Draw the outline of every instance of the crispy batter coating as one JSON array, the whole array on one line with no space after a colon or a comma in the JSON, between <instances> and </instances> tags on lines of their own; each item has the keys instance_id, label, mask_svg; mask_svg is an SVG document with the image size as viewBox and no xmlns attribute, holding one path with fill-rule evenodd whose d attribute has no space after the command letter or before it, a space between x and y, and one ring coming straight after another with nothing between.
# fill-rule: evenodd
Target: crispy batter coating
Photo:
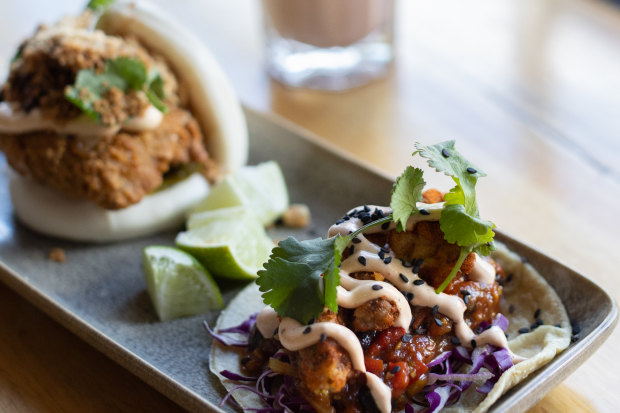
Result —
<instances>
[{"instance_id":1,"label":"crispy batter coating","mask_svg":"<svg viewBox=\"0 0 620 413\"><path fill-rule=\"evenodd\" d=\"M318 395L323 395L340 391L346 386L348 377L352 374L352 367L350 358L347 352L333 339L327 338L326 340L301 350L297 354L298 356L296 360L300 378L305 387L311 392Z\"/></svg>"},{"instance_id":2,"label":"crispy batter coating","mask_svg":"<svg viewBox=\"0 0 620 413\"><path fill-rule=\"evenodd\" d=\"M49 132L39 132L16 136L0 135L0 150L4 152L10 165L19 173L73 197L87 199L107 209L117 209L126 207L139 201L162 184L162 175L173 166L189 162L209 163L209 159L202 142L203 138L196 120L186 110L174 109L165 115L161 125L156 130L137 133L121 132L109 138L80 138L73 136L59 136Z\"/></svg>"},{"instance_id":3,"label":"crispy batter coating","mask_svg":"<svg viewBox=\"0 0 620 413\"><path fill-rule=\"evenodd\" d=\"M396 305L390 301L383 298L378 298L367 302L356 308L353 313L353 330L357 332L364 332L374 330L383 330L392 326L399 314L398 310Z\"/></svg>"}]
</instances>

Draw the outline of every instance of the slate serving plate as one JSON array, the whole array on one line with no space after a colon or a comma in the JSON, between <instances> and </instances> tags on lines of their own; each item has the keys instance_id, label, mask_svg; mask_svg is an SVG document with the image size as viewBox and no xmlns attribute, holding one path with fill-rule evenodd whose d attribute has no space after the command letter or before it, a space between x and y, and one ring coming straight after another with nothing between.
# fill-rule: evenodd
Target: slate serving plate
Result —
<instances>
[{"instance_id":1,"label":"slate serving plate","mask_svg":"<svg viewBox=\"0 0 620 413\"><path fill-rule=\"evenodd\" d=\"M154 244L173 245L175 231L115 244L80 244L41 236L20 225L13 216L7 188L7 167L3 157L0 166L0 280L9 286L83 339L176 402L190 411L223 411L216 406L225 392L208 368L211 340L203 331L202 320L214 323L218 312L164 323L158 323L146 292L140 265L142 247ZM270 234L275 240L291 235L301 238L314 238L325 234L330 225L352 206L364 204L388 204L392 179L337 153L297 128L280 120L274 121L250 110L245 111L251 133L250 164L272 159L279 162L285 174L292 202L306 203L311 209L313 219L311 227L296 231L283 228L272 229ZM581 338L549 364L505 395L493 407L493 411L524 411L565 378L592 354L610 334L617 320L617 307L608 294L587 278L501 232L498 238L537 267L556 290L568 308L570 316L582 326ZM49 252L54 247L64 248L68 261L61 265L46 258ZM225 301L229 301L244 284L222 282Z\"/></svg>"}]
</instances>

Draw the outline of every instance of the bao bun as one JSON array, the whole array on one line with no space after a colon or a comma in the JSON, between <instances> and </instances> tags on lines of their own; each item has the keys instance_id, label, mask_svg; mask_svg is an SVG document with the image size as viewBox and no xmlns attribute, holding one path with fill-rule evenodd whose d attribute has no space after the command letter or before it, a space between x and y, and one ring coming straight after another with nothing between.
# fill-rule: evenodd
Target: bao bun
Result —
<instances>
[{"instance_id":1,"label":"bao bun","mask_svg":"<svg viewBox=\"0 0 620 413\"><path fill-rule=\"evenodd\" d=\"M134 37L147 49L164 57L176 74L178 82L184 85L188 93L190 110L198 122L206 139L206 149L224 173L232 172L246 163L248 152L248 135L243 112L234 91L225 75L211 54L198 38L155 7L144 2L134 3L121 2L109 7L103 14L97 24L97 28L108 34ZM180 226L191 206L208 194L209 184L201 175L194 175L167 189L150 194L136 204L117 210L107 210L87 201L76 200L41 185L31 179L15 175L11 177L10 191L16 215L26 225L40 232L57 237L82 241L106 242L141 236Z\"/></svg>"}]
</instances>

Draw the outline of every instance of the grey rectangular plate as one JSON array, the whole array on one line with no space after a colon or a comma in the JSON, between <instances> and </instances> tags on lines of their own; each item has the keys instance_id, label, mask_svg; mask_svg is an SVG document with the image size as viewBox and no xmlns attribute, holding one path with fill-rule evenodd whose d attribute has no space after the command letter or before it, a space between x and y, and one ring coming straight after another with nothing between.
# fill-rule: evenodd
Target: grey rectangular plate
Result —
<instances>
[{"instance_id":1,"label":"grey rectangular plate","mask_svg":"<svg viewBox=\"0 0 620 413\"><path fill-rule=\"evenodd\" d=\"M0 279L90 344L190 411L214 411L225 390L207 368L211 341L206 335L201 324L204 319L213 324L218 314L214 312L201 316L163 323L157 322L146 291L140 266L142 247L154 244L172 245L176 232L171 232L115 244L81 244L44 237L25 228L14 220L8 193L6 173L1 173L0 181ZM248 125L251 132L251 164L273 159L279 162L285 174L292 202L308 204L312 212L311 227L296 231L280 228L273 229L270 234L275 240L291 234L299 238L313 238L324 235L331 224L353 206L365 204L386 205L389 201L392 180L333 151L304 132L280 120L276 121L246 109ZM504 234L498 234L498 238L537 267L557 291L569 310L570 316L582 326L581 339L546 366L501 398L493 407L494 411L524 411L573 371L609 336L617 318L617 308L608 294L590 280L552 259ZM53 247L64 248L68 261L61 265L46 258ZM244 285L222 282L226 302ZM1 158L0 170L7 171L6 162Z\"/></svg>"}]
</instances>

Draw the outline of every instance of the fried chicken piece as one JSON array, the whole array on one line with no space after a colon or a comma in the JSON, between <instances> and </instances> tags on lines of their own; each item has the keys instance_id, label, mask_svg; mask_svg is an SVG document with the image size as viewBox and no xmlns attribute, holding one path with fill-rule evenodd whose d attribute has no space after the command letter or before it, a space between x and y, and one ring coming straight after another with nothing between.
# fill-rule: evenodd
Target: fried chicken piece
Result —
<instances>
[{"instance_id":1,"label":"fried chicken piece","mask_svg":"<svg viewBox=\"0 0 620 413\"><path fill-rule=\"evenodd\" d=\"M5 153L9 164L19 173L73 197L87 199L106 209L120 209L138 202L145 196L160 186L163 181L162 175L172 167L189 162L211 163L203 145L203 138L196 120L186 111L181 109L172 109L165 116L160 126L155 130L133 133L122 131L109 138L80 138L73 136L59 136L50 132L37 132L16 136L0 135L0 150Z\"/></svg>"},{"instance_id":2,"label":"fried chicken piece","mask_svg":"<svg viewBox=\"0 0 620 413\"><path fill-rule=\"evenodd\" d=\"M422 193L422 202L429 204L437 203L442 202L444 201L444 197L443 193L436 189L432 188L427 190Z\"/></svg>"},{"instance_id":3,"label":"fried chicken piece","mask_svg":"<svg viewBox=\"0 0 620 413\"><path fill-rule=\"evenodd\" d=\"M367 302L356 308L353 313L353 330L357 332L364 332L374 330L383 330L392 326L399 314L397 307L394 303L383 298L378 298Z\"/></svg>"},{"instance_id":4,"label":"fried chicken piece","mask_svg":"<svg viewBox=\"0 0 620 413\"><path fill-rule=\"evenodd\" d=\"M301 381L308 390L317 395L323 395L340 391L346 386L347 380L353 371L350 358L346 351L333 339L327 338L326 340L300 350L296 359L296 363Z\"/></svg>"}]
</instances>

